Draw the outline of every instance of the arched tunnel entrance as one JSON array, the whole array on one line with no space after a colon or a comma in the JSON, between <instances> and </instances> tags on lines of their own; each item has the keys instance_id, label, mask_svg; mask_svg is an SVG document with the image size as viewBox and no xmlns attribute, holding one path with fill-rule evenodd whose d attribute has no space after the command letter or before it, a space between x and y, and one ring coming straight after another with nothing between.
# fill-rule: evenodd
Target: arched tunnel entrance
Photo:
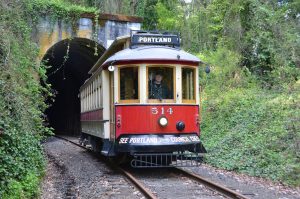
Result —
<instances>
[{"instance_id":1,"label":"arched tunnel entrance","mask_svg":"<svg viewBox=\"0 0 300 199\"><path fill-rule=\"evenodd\" d=\"M55 130L55 134L63 134L72 135L79 134L81 130L80 121L80 101L78 97L80 87L89 76L88 72L104 52L105 48L91 40L82 38L74 38L60 41L50 48L42 59L46 65L50 67L47 71L48 83L50 83L54 93L54 102L50 102L50 106L45 113L46 113L49 125Z\"/></svg>"}]
</instances>

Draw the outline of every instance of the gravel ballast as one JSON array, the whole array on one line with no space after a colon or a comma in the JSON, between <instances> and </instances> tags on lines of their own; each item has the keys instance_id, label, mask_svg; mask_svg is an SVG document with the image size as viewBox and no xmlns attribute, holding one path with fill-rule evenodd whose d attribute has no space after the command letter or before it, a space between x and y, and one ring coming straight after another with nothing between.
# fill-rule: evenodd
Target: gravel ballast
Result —
<instances>
[{"instance_id":1,"label":"gravel ballast","mask_svg":"<svg viewBox=\"0 0 300 199\"><path fill-rule=\"evenodd\" d=\"M49 138L44 144L45 153L47 154L48 160L47 172L41 188L42 190L41 197L42 199L65 198L80 198L85 199L108 198L130 198L134 199L143 198L139 191L134 188L129 182L125 180L123 176L111 170L108 166L93 155L85 150L68 142L55 138Z\"/></svg>"},{"instance_id":2,"label":"gravel ballast","mask_svg":"<svg viewBox=\"0 0 300 199\"><path fill-rule=\"evenodd\" d=\"M299 188L293 188L281 185L280 183L275 183L265 179L254 177L252 177L234 172L215 168L208 165L203 164L198 167L185 168L185 170L190 171L196 174L198 174L212 181L223 185L244 195L249 198L256 199L300 199L300 192Z\"/></svg>"}]
</instances>

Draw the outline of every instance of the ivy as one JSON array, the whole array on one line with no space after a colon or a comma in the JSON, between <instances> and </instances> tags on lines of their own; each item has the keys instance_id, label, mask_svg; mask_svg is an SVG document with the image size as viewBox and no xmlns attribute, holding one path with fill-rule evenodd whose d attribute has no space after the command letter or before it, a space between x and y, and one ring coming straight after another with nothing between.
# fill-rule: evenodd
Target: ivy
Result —
<instances>
[{"instance_id":1,"label":"ivy","mask_svg":"<svg viewBox=\"0 0 300 199\"><path fill-rule=\"evenodd\" d=\"M45 127L43 113L46 107L45 100L50 94L48 85L44 87L40 86L40 81L45 81L46 75L44 66L37 64L36 59L38 52L38 48L31 42L31 28L28 26L22 4L17 1L10 1L8 5L4 3L0 4L0 32L1 36L0 41L0 198L30 198L38 194L38 183L44 172L45 162L43 152L40 142L47 134L51 133L51 129Z\"/></svg>"},{"instance_id":2,"label":"ivy","mask_svg":"<svg viewBox=\"0 0 300 199\"><path fill-rule=\"evenodd\" d=\"M50 21L54 24L58 21L64 21L75 26L82 13L91 13L98 17L98 11L94 8L72 4L65 1L57 0L27 0L21 1L13 0L9 2L4 2L0 4L0 32L1 36L0 41L0 198L28 198L37 197L39 182L44 173L45 165L45 160L41 144L41 140L46 136L51 134L51 129L44 126L47 122L43 112L47 108L46 99L52 96L49 83L47 85L46 66L35 61L39 50L35 44L31 41L31 35L32 29L38 24L40 17L48 17ZM67 52L65 60L69 57Z\"/></svg>"},{"instance_id":3,"label":"ivy","mask_svg":"<svg viewBox=\"0 0 300 199\"><path fill-rule=\"evenodd\" d=\"M30 17L33 21L37 21L39 17L44 16L51 16L53 20L75 20L79 18L81 14L86 13L92 13L97 14L98 12L96 8L92 7L85 7L80 5L76 5L65 1L59 0L25 0L23 4L26 15Z\"/></svg>"}]
</instances>

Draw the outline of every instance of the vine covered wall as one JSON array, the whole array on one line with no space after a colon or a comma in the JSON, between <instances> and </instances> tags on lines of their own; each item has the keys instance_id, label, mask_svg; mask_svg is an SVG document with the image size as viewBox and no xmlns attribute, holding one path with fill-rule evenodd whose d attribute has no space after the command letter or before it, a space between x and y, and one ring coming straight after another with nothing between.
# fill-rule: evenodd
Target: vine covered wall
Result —
<instances>
[{"instance_id":1,"label":"vine covered wall","mask_svg":"<svg viewBox=\"0 0 300 199\"><path fill-rule=\"evenodd\" d=\"M81 13L86 12L95 12L95 9L70 4L64 1L54 0L26 0L22 1L12 0L4 0L0 2L0 106L0 198L30 198L37 197L39 193L39 183L45 168L45 161L41 143L42 139L48 134L51 134L51 129L45 127L45 117L43 113L47 106L44 99L51 97L50 86L46 82L46 68L35 61L37 60L39 50L36 44L32 42L31 33L39 17L47 15L51 17L53 21L58 19L62 20L75 21L79 18ZM39 83L42 82L43 86Z\"/></svg>"}]
</instances>

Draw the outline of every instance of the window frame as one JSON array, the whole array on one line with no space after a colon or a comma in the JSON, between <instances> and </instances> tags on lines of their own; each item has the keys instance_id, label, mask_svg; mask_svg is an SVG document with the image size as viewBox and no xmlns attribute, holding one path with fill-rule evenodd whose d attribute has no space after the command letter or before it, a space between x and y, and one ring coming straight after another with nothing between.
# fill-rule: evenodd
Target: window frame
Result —
<instances>
[{"instance_id":1,"label":"window frame","mask_svg":"<svg viewBox=\"0 0 300 199\"><path fill-rule=\"evenodd\" d=\"M172 65L156 64L146 64L146 97L147 103L176 103L176 97L175 99L176 93L176 65ZM173 99L162 99L162 101L161 101L158 99L149 99L149 80L148 82L149 74L149 68L162 68L160 67L172 68L173 72Z\"/></svg>"},{"instance_id":2,"label":"window frame","mask_svg":"<svg viewBox=\"0 0 300 199\"><path fill-rule=\"evenodd\" d=\"M120 65L122 66L118 66L118 101L120 104L131 103L140 103L140 92L141 94L140 89L140 66L138 65ZM128 68L133 68L131 67L136 67L138 70L138 81L137 79L138 87L138 99L128 99L122 100L121 97L121 80L120 76L121 72L120 74L121 69Z\"/></svg>"},{"instance_id":3,"label":"window frame","mask_svg":"<svg viewBox=\"0 0 300 199\"><path fill-rule=\"evenodd\" d=\"M182 103L187 104L195 104L196 102L196 89L197 91L196 82L196 72L197 68L196 67L188 66L182 66L181 69L181 89ZM194 99L190 100L192 99L184 99L183 92L183 69L193 69L194 75Z\"/></svg>"}]
</instances>

